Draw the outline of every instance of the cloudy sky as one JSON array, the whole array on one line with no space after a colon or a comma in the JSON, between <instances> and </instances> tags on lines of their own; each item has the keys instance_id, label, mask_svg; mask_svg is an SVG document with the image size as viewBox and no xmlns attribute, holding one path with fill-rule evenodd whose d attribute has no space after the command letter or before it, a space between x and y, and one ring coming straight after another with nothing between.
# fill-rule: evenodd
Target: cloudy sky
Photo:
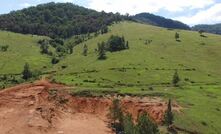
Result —
<instances>
[{"instance_id":1,"label":"cloudy sky","mask_svg":"<svg viewBox=\"0 0 221 134\"><path fill-rule=\"evenodd\" d=\"M56 2L69 2L100 11L105 10L103 11L110 12L119 12L122 14L128 13L131 15L142 12L148 12L163 16L169 18L179 20L189 25L202 24L210 24L221 23L221 0L5 0L0 0L0 14L8 13L10 11L24 8L42 3L45 3L53 1Z\"/></svg>"}]
</instances>

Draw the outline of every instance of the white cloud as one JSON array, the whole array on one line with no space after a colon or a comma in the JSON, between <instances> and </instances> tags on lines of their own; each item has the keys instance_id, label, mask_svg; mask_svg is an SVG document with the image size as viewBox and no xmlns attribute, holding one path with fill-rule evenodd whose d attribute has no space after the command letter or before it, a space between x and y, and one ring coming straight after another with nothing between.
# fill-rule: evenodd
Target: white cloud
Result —
<instances>
[{"instance_id":1,"label":"white cloud","mask_svg":"<svg viewBox=\"0 0 221 134\"><path fill-rule=\"evenodd\" d=\"M200 11L195 14L196 15L190 16L183 16L175 18L176 19L181 21L190 25L203 24L209 24L220 23L221 21L221 3L217 4L216 4L209 8L210 9Z\"/></svg>"},{"instance_id":2,"label":"white cloud","mask_svg":"<svg viewBox=\"0 0 221 134\"><path fill-rule=\"evenodd\" d=\"M105 10L103 11L110 12L119 12L122 14L128 13L132 15L142 12L149 12L153 13L157 12L162 9L172 12L183 11L188 8L189 9L200 9L215 3L215 1L213 0L168 0L89 0L89 6L87 7L100 11Z\"/></svg>"},{"instance_id":3,"label":"white cloud","mask_svg":"<svg viewBox=\"0 0 221 134\"><path fill-rule=\"evenodd\" d=\"M23 3L19 5L21 6L19 7L26 8L31 6L31 4L27 3Z\"/></svg>"},{"instance_id":4,"label":"white cloud","mask_svg":"<svg viewBox=\"0 0 221 134\"><path fill-rule=\"evenodd\" d=\"M74 0L55 0L55 2L65 2L63 3L70 2L74 2Z\"/></svg>"}]
</instances>

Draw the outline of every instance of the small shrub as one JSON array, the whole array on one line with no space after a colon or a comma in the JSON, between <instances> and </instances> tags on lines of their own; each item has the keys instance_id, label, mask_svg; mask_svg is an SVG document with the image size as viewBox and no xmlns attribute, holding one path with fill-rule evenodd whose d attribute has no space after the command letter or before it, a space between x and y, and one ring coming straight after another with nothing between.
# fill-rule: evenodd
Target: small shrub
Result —
<instances>
[{"instance_id":1,"label":"small shrub","mask_svg":"<svg viewBox=\"0 0 221 134\"><path fill-rule=\"evenodd\" d=\"M207 123L203 121L200 123L204 126L207 126Z\"/></svg>"},{"instance_id":2,"label":"small shrub","mask_svg":"<svg viewBox=\"0 0 221 134\"><path fill-rule=\"evenodd\" d=\"M55 57L53 57L51 61L52 64L57 64L59 61L59 59Z\"/></svg>"}]
</instances>

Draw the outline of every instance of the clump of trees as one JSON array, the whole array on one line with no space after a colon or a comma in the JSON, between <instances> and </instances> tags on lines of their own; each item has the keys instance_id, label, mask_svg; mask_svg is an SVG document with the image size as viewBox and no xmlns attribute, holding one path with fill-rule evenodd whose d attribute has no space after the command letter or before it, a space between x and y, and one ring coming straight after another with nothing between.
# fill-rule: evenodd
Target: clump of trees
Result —
<instances>
[{"instance_id":1,"label":"clump of trees","mask_svg":"<svg viewBox=\"0 0 221 134\"><path fill-rule=\"evenodd\" d=\"M178 84L180 80L180 78L178 74L178 71L176 70L173 76L172 83L174 86L178 86Z\"/></svg>"},{"instance_id":2,"label":"clump of trees","mask_svg":"<svg viewBox=\"0 0 221 134\"><path fill-rule=\"evenodd\" d=\"M0 46L0 51L2 52L6 52L8 50L9 46L7 45L4 45Z\"/></svg>"},{"instance_id":3,"label":"clump of trees","mask_svg":"<svg viewBox=\"0 0 221 134\"><path fill-rule=\"evenodd\" d=\"M121 36L116 36L112 35L108 40L109 41L105 42L98 43L98 48L96 50L98 53L98 58L99 60L103 60L106 59L106 51L114 52L123 50L128 49L129 49L129 43L127 40L126 42L124 36L120 37Z\"/></svg>"},{"instance_id":4,"label":"clump of trees","mask_svg":"<svg viewBox=\"0 0 221 134\"><path fill-rule=\"evenodd\" d=\"M106 43L106 47L108 51L113 52L120 51L125 49L129 49L129 44L127 40L126 42L124 36L121 37L112 35L108 40Z\"/></svg>"},{"instance_id":5,"label":"clump of trees","mask_svg":"<svg viewBox=\"0 0 221 134\"><path fill-rule=\"evenodd\" d=\"M22 73L22 78L25 80L27 80L31 78L32 76L32 72L31 71L28 63L25 63Z\"/></svg>"},{"instance_id":6,"label":"clump of trees","mask_svg":"<svg viewBox=\"0 0 221 134\"><path fill-rule=\"evenodd\" d=\"M62 39L57 38L55 39L48 40L48 39L39 40L38 42L40 45L40 51L42 54L46 54L50 56L51 56L51 62L52 64L56 64L58 63L60 59L59 58L67 54L69 54L73 53L73 46L70 44L64 45L64 43ZM49 50L50 47L54 48L55 52L54 50L53 52Z\"/></svg>"},{"instance_id":7,"label":"clump of trees","mask_svg":"<svg viewBox=\"0 0 221 134\"><path fill-rule=\"evenodd\" d=\"M121 100L115 99L113 102L112 106L110 109L110 116L112 120L112 126L115 130L117 134L154 134L158 134L159 132L158 126L150 119L146 113L143 113L139 115L137 121L134 121L131 115L132 114L128 114L124 115L121 108L120 101Z\"/></svg>"}]
</instances>

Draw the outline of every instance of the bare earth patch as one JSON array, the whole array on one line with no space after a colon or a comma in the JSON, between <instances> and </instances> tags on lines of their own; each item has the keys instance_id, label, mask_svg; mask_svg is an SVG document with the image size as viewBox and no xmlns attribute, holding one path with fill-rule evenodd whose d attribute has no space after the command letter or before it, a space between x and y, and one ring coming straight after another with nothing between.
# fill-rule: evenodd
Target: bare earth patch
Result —
<instances>
[{"instance_id":1,"label":"bare earth patch","mask_svg":"<svg viewBox=\"0 0 221 134\"><path fill-rule=\"evenodd\" d=\"M0 91L0 134L113 134L108 122L109 122L107 114L108 114L113 98L74 97L68 94L65 90L67 87L63 85L55 84L49 82L44 80L29 84L23 84L10 88ZM123 97L121 103L124 111L132 114L134 118L141 112L147 112L157 123L161 123L163 118L163 114L167 106L166 102L158 98L148 98L146 97L142 99L137 97ZM173 104L174 110L179 111L180 107L176 104Z\"/></svg>"}]
</instances>

